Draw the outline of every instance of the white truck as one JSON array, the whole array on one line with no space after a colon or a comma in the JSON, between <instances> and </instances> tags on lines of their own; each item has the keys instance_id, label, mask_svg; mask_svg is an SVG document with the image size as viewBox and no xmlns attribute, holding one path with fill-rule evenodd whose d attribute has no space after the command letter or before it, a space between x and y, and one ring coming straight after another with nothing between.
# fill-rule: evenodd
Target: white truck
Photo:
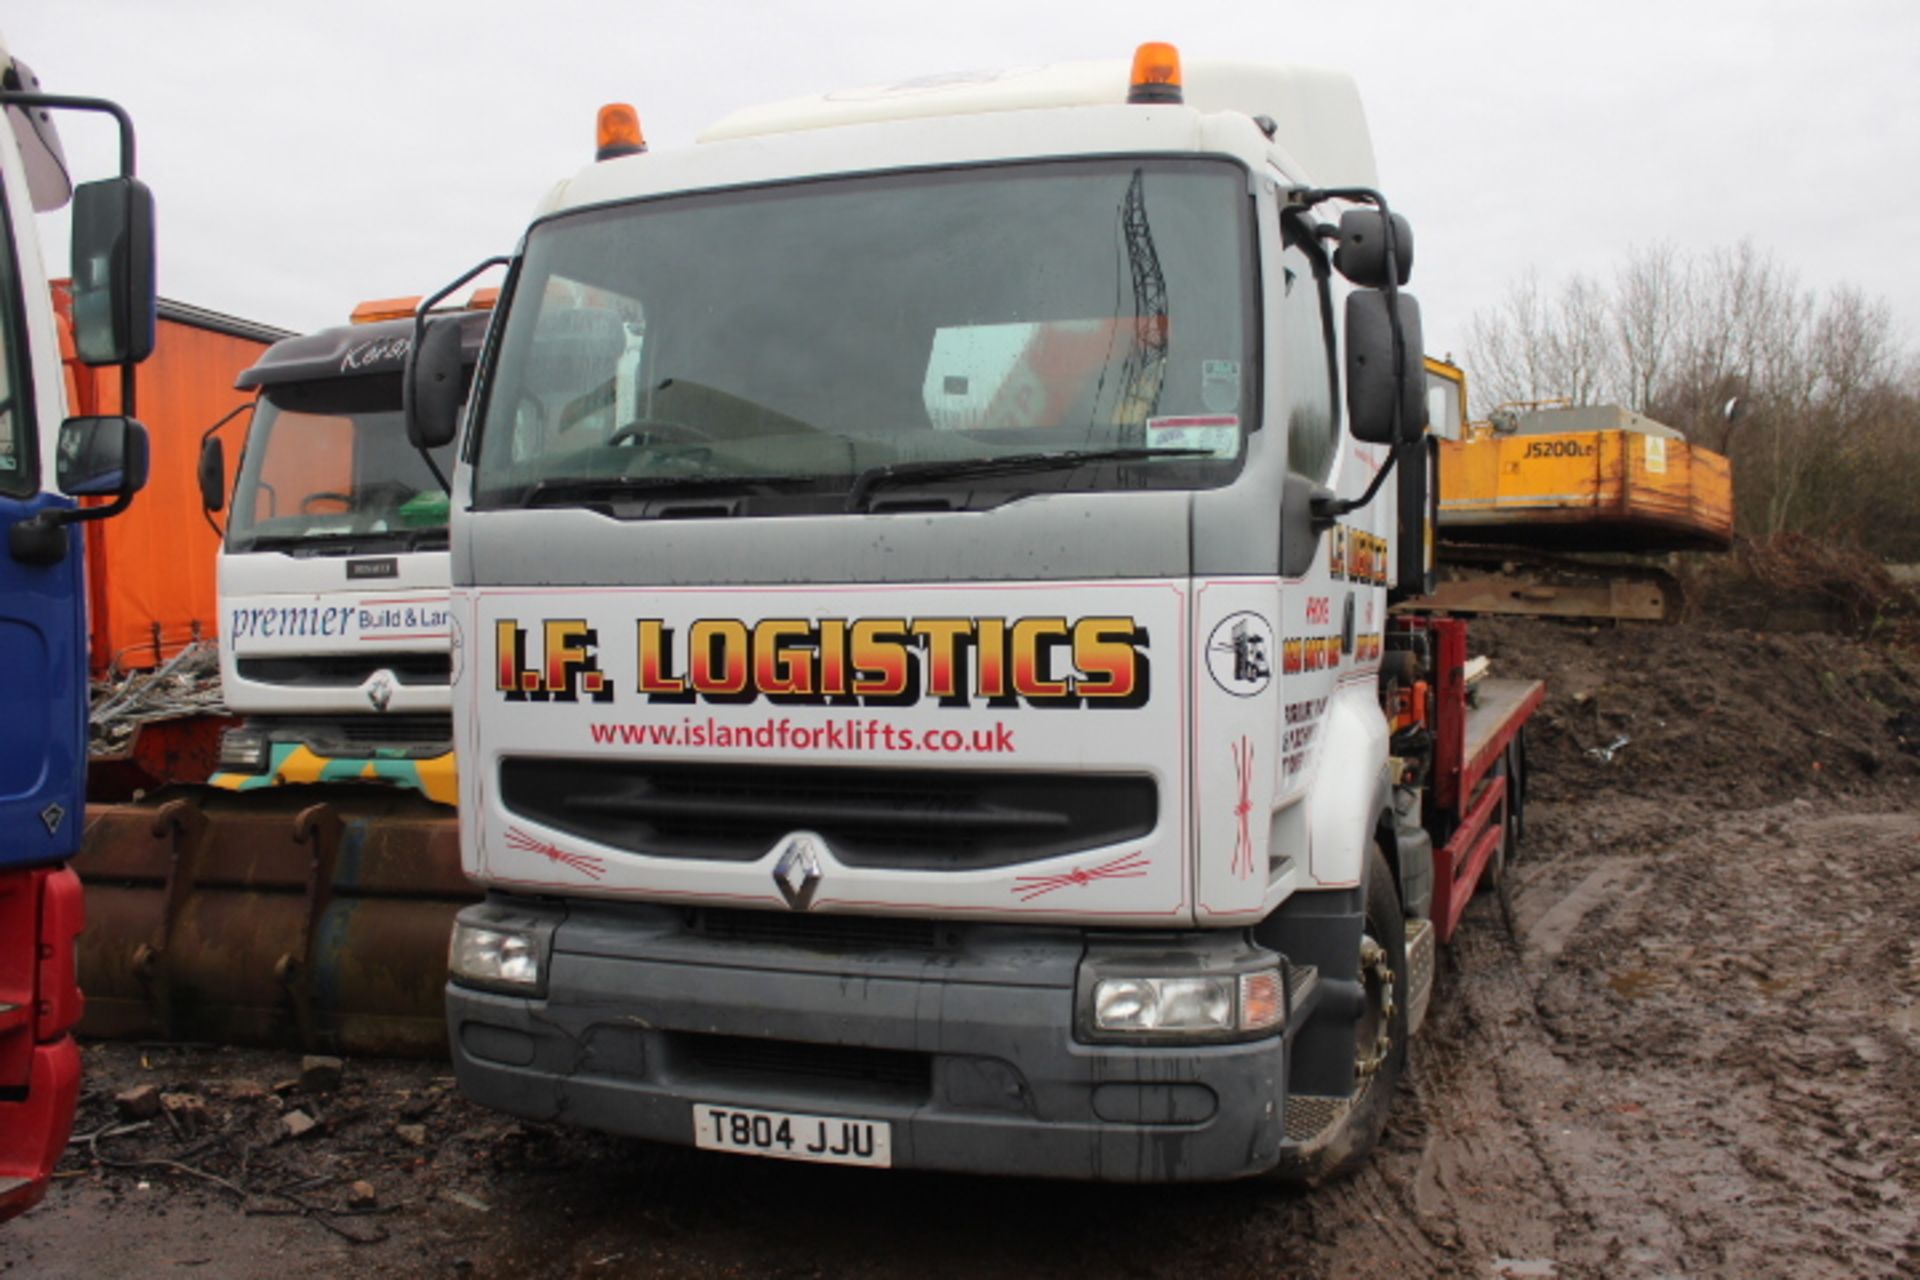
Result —
<instances>
[{"instance_id":1,"label":"white truck","mask_svg":"<svg viewBox=\"0 0 1920 1280\"><path fill-rule=\"evenodd\" d=\"M1431 985L1435 949L1518 830L1519 732L1540 686L1487 680L1469 709L1461 624L1388 614L1430 578L1432 495L1417 310L1404 294L1412 237L1376 190L1370 140L1352 83L1337 74L1226 63L1189 64L1151 44L1134 61L921 80L742 112L687 149L605 159L557 187L517 250L479 369L454 483L452 628L462 861L488 898L460 913L451 942L447 1020L460 1087L503 1111L708 1148L793 1160L1120 1180L1323 1177L1353 1166L1376 1140ZM456 434L457 335L427 324L407 372L415 442L438 447Z\"/></svg>"},{"instance_id":2,"label":"white truck","mask_svg":"<svg viewBox=\"0 0 1920 1280\"><path fill-rule=\"evenodd\" d=\"M400 375L411 338L413 298L362 304L351 324L279 341L240 376L238 386L257 391L219 558L221 681L227 707L246 719L225 734L213 786L242 791L294 783L373 780L411 787L444 805L456 800L449 705L447 499L452 450L417 451L403 425ZM201 498L210 513L226 507L224 442L209 431L200 459ZM488 319L485 308L471 307L446 318L463 333L462 370L471 369Z\"/></svg>"}]
</instances>

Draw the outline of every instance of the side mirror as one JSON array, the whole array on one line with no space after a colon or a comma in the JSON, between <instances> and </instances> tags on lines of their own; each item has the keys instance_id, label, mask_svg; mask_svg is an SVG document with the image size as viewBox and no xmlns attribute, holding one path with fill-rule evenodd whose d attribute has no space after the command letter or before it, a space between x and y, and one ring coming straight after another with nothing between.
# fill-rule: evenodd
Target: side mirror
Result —
<instances>
[{"instance_id":1,"label":"side mirror","mask_svg":"<svg viewBox=\"0 0 1920 1280\"><path fill-rule=\"evenodd\" d=\"M203 439L197 467L197 480L204 509L209 513L223 510L225 498L225 465L223 440L216 435Z\"/></svg>"},{"instance_id":2,"label":"side mirror","mask_svg":"<svg viewBox=\"0 0 1920 1280\"><path fill-rule=\"evenodd\" d=\"M1362 288L1380 288L1388 284L1387 221L1377 208L1351 209L1342 214L1339 226L1339 242L1333 254L1333 266L1351 283ZM1391 216L1394 266L1393 283L1402 286L1409 280L1413 263L1413 237L1409 223L1399 214Z\"/></svg>"},{"instance_id":3,"label":"side mirror","mask_svg":"<svg viewBox=\"0 0 1920 1280\"><path fill-rule=\"evenodd\" d=\"M72 270L74 335L79 361L92 367L139 363L153 351L156 329L154 206L150 190L136 178L124 177L83 184L76 189L72 211L71 266Z\"/></svg>"},{"instance_id":4,"label":"side mirror","mask_svg":"<svg viewBox=\"0 0 1920 1280\"><path fill-rule=\"evenodd\" d=\"M1421 320L1417 299L1405 293L1395 294L1390 305L1388 294L1375 290L1357 290L1348 296L1345 314L1347 412L1352 436L1366 443L1394 445L1419 440L1427 425L1427 404ZM1399 335L1399 364L1395 364L1395 329Z\"/></svg>"},{"instance_id":5,"label":"side mirror","mask_svg":"<svg viewBox=\"0 0 1920 1280\"><path fill-rule=\"evenodd\" d=\"M148 477L149 441L145 427L132 418L116 417L72 417L61 424L57 448L56 475L59 489L68 496L79 497L115 495L122 505L143 488Z\"/></svg>"},{"instance_id":6,"label":"side mirror","mask_svg":"<svg viewBox=\"0 0 1920 1280\"><path fill-rule=\"evenodd\" d=\"M403 403L408 439L417 449L432 449L451 443L457 432L459 409L467 393L462 351L462 327L459 317L429 318L418 343L407 355L403 375Z\"/></svg>"},{"instance_id":7,"label":"side mirror","mask_svg":"<svg viewBox=\"0 0 1920 1280\"><path fill-rule=\"evenodd\" d=\"M56 447L55 473L59 490L72 497L113 496L114 500L106 505L78 508L48 507L13 523L8 530L8 553L19 563L50 567L66 557L70 539L66 526L115 516L126 509L148 478L149 440L144 426L128 416L70 418L61 424Z\"/></svg>"}]
</instances>

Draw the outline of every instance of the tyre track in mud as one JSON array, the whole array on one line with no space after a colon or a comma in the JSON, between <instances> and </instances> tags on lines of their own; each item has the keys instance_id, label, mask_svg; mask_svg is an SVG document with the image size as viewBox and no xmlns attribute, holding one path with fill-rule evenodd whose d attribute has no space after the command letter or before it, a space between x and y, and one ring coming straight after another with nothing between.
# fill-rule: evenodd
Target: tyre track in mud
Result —
<instances>
[{"instance_id":1,"label":"tyre track in mud","mask_svg":"<svg viewBox=\"0 0 1920 1280\"><path fill-rule=\"evenodd\" d=\"M1624 920L1583 940L1592 973L1603 977L1618 1030L1602 1044L1604 1061L1617 1070L1634 1061L1630 1046L1653 1044L1660 1052L1640 1052L1661 1088L1647 1101L1651 1117L1683 1135L1691 1125L1701 1141L1675 1154L1692 1164L1694 1266L1769 1275L1790 1255L1802 1275L1897 1275L1913 1265L1914 1120L1920 1084L1890 1015L1900 994L1899 966L1887 960L1909 947L1905 935L1916 904L1913 872L1920 869L1920 819L1905 813L1820 813L1805 801L1728 820L1712 838L1684 843L1664 871L1677 890L1649 901L1645 919Z\"/></svg>"},{"instance_id":2,"label":"tyre track in mud","mask_svg":"<svg viewBox=\"0 0 1920 1280\"><path fill-rule=\"evenodd\" d=\"M1549 1046L1517 968L1500 898L1485 894L1472 904L1458 934L1442 952L1439 985L1387 1138L1372 1163L1349 1183L1317 1192L1308 1207L1323 1275L1355 1277L1386 1274L1487 1275L1503 1260L1557 1257L1560 1222L1572 1206L1552 1164L1543 1151L1525 1085L1509 1063L1517 1055L1541 1055Z\"/></svg>"},{"instance_id":3,"label":"tyre track in mud","mask_svg":"<svg viewBox=\"0 0 1920 1280\"><path fill-rule=\"evenodd\" d=\"M1756 813L1620 804L1581 839L1565 838L1596 816L1580 806L1550 806L1511 882L1511 932L1494 897L1477 899L1451 947L1409 1095L1375 1164L1344 1193L1310 1202L1317 1267L1328 1276L1382 1274L1393 1268L1456 1275L1661 1276L1893 1276L1920 1268L1920 1146L1912 1130L1920 1105L1915 999L1920 951L1904 922L1920 917L1920 818L1909 797L1891 796L1849 813L1800 801ZM1386 1203L1419 1228L1418 1240L1373 1221Z\"/></svg>"}]
</instances>

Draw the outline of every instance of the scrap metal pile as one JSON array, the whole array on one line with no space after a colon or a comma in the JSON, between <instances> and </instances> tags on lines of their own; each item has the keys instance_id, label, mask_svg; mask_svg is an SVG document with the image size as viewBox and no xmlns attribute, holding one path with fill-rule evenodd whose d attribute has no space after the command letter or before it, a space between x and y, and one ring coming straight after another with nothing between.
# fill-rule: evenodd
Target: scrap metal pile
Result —
<instances>
[{"instance_id":1,"label":"scrap metal pile","mask_svg":"<svg viewBox=\"0 0 1920 1280\"><path fill-rule=\"evenodd\" d=\"M221 692L217 644L210 640L191 643L165 664L151 670L134 672L93 683L90 718L90 752L95 758L123 753L142 726L154 722L227 715Z\"/></svg>"}]
</instances>

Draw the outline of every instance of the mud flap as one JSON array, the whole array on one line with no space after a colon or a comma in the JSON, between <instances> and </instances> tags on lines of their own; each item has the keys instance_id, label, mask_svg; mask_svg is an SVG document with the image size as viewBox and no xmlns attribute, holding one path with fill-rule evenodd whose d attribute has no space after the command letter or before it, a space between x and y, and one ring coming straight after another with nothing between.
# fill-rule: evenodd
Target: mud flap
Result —
<instances>
[{"instance_id":1,"label":"mud flap","mask_svg":"<svg viewBox=\"0 0 1920 1280\"><path fill-rule=\"evenodd\" d=\"M1354 1098L1290 1093L1286 1115L1286 1138L1298 1151L1296 1158L1308 1158L1334 1140L1340 1133L1354 1104ZM1431 920L1415 919L1407 921L1405 962L1408 970L1407 1036L1412 1037L1420 1031L1431 1000L1436 970L1436 943Z\"/></svg>"},{"instance_id":2,"label":"mud flap","mask_svg":"<svg viewBox=\"0 0 1920 1280\"><path fill-rule=\"evenodd\" d=\"M1424 919L1412 919L1407 922L1407 940L1406 944L1409 984L1408 1037L1418 1034L1424 1022L1433 992L1436 969L1436 942L1432 921Z\"/></svg>"}]
</instances>

